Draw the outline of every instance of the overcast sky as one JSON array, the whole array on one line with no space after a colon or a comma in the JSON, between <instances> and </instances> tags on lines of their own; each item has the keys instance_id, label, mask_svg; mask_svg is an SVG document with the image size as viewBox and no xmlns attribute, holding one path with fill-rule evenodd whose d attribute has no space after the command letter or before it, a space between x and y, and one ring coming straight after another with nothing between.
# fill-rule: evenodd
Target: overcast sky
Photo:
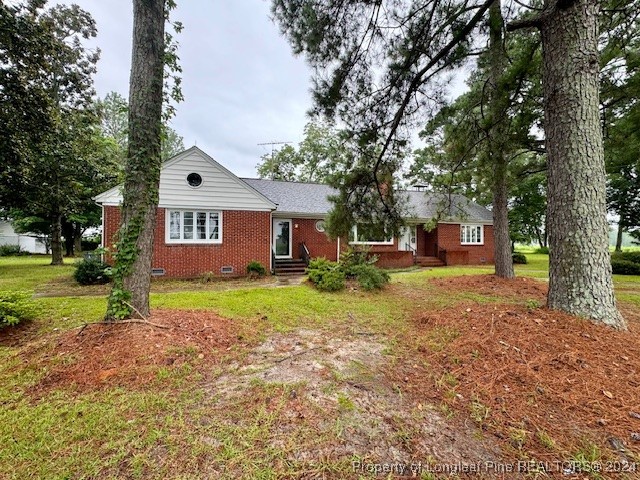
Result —
<instances>
[{"instance_id":1,"label":"overcast sky","mask_svg":"<svg viewBox=\"0 0 640 480\"><path fill-rule=\"evenodd\" d=\"M270 2L266 0L224 0L220 1L182 0L171 16L184 24L184 30L178 37L184 101L177 106L177 113L171 125L183 138L187 148L195 144L239 176L256 176L255 167L264 153L271 152L271 147L257 144L274 141L291 141L297 144L302 139L303 127L307 121L306 112L311 107L310 86L310 71L302 58L294 57L288 44L269 17ZM101 98L113 90L127 97L130 67L132 24L132 0L65 0L57 3L75 3L91 13L97 24L98 34L95 44L102 50L95 82L97 93Z\"/></svg>"}]
</instances>

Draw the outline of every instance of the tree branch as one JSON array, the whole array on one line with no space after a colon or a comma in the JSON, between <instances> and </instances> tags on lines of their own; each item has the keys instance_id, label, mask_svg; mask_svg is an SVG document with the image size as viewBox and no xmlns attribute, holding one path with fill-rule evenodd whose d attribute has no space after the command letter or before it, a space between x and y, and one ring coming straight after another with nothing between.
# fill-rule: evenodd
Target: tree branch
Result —
<instances>
[{"instance_id":1,"label":"tree branch","mask_svg":"<svg viewBox=\"0 0 640 480\"><path fill-rule=\"evenodd\" d=\"M539 15L526 18L519 20L515 20L507 24L506 28L508 32L511 32L522 29L536 28L540 28L543 22L547 20L551 16L558 10L565 10L572 7L577 0L555 0L554 2L544 8Z\"/></svg>"},{"instance_id":2,"label":"tree branch","mask_svg":"<svg viewBox=\"0 0 640 480\"><path fill-rule=\"evenodd\" d=\"M511 32L523 29L540 28L545 17L544 13L535 16L519 20L515 20L507 24L506 28L508 32Z\"/></svg>"},{"instance_id":3,"label":"tree branch","mask_svg":"<svg viewBox=\"0 0 640 480\"><path fill-rule=\"evenodd\" d=\"M469 21L456 35L451 41L440 50L422 69L417 72L410 85L395 115L390 130L374 167L374 172L377 180L377 173L383 158L391 143L392 139L399 127L405 111L410 101L412 96L419 87L423 80L424 75L435 65L453 50L475 27L495 0L486 0L479 8L475 15ZM379 193L385 206L384 196L378 187Z\"/></svg>"}]
</instances>

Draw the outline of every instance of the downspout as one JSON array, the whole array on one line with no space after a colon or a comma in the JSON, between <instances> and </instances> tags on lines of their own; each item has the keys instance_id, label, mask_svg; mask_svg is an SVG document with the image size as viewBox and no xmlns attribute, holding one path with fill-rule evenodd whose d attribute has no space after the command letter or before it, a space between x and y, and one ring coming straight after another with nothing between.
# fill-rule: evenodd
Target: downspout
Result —
<instances>
[{"instance_id":1,"label":"downspout","mask_svg":"<svg viewBox=\"0 0 640 480\"><path fill-rule=\"evenodd\" d=\"M101 251L100 258L103 263L105 262L105 211L104 204L100 204L101 208L101 245L100 243Z\"/></svg>"},{"instance_id":2,"label":"downspout","mask_svg":"<svg viewBox=\"0 0 640 480\"><path fill-rule=\"evenodd\" d=\"M269 270L272 274L274 273L273 254L273 210L270 211L269 235L268 246L269 266Z\"/></svg>"}]
</instances>

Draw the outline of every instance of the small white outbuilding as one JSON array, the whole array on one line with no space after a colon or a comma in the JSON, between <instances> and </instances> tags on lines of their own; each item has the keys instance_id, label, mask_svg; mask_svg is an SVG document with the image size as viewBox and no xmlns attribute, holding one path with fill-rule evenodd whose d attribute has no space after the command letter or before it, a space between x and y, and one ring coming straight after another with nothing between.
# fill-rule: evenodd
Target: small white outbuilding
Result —
<instances>
[{"instance_id":1,"label":"small white outbuilding","mask_svg":"<svg viewBox=\"0 0 640 480\"><path fill-rule=\"evenodd\" d=\"M4 220L0 220L0 245L19 245L22 250L30 253L43 254L47 254L46 244L44 239L38 235L29 233L25 234L17 234L9 221Z\"/></svg>"}]
</instances>

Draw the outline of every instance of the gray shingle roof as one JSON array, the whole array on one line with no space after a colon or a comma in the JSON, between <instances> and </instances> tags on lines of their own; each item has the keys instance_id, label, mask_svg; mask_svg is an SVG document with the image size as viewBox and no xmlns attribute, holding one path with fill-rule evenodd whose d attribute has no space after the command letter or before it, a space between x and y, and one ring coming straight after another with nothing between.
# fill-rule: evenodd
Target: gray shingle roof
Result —
<instances>
[{"instance_id":1,"label":"gray shingle roof","mask_svg":"<svg viewBox=\"0 0 640 480\"><path fill-rule=\"evenodd\" d=\"M462 195L456 194L449 195L435 194L431 192L411 191L407 191L410 216L414 218L423 219L427 220L435 217L440 213L439 217L445 220L449 219L454 220L487 223L492 223L493 219L492 212Z\"/></svg>"},{"instance_id":2,"label":"gray shingle roof","mask_svg":"<svg viewBox=\"0 0 640 480\"><path fill-rule=\"evenodd\" d=\"M320 216L326 215L333 206L327 197L336 193L333 188L325 184L292 182L277 181L261 179L253 179L243 178L242 180L259 192L278 205L276 212L306 214Z\"/></svg>"},{"instance_id":3,"label":"gray shingle roof","mask_svg":"<svg viewBox=\"0 0 640 480\"><path fill-rule=\"evenodd\" d=\"M277 181L271 180L242 178L247 184L278 205L276 211L280 213L295 214L306 214L314 216L325 216L333 206L327 197L336 193L333 188L325 184ZM492 223L492 212L461 195L444 196L428 192L406 191L410 218L422 220L429 220L442 211L447 219L452 220L487 223Z\"/></svg>"}]
</instances>

